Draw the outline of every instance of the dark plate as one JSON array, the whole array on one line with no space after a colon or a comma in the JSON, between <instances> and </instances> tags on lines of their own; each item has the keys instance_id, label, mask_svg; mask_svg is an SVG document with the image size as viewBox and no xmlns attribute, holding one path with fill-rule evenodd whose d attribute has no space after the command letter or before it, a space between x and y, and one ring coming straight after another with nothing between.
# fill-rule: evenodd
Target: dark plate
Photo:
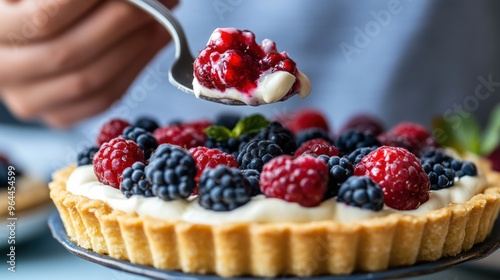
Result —
<instances>
[{"instance_id":1,"label":"dark plate","mask_svg":"<svg viewBox=\"0 0 500 280\"><path fill-rule=\"evenodd\" d=\"M413 266L389 269L384 271L372 273L357 273L347 276L321 276L306 278L311 280L328 279L347 279L351 280L358 279L383 279L405 277L427 274L439 271L461 263L486 257L500 247L500 219L497 219L491 234L484 242L476 245L469 250L456 256L444 258L434 262L419 263ZM66 233L61 220L57 212L50 216L48 223L53 236L61 244L70 252L84 259L112 268L126 272L158 279L188 279L219 280L224 278L213 275L198 275L188 274L176 271L161 270L151 267L133 264L129 262L112 258L106 255L98 254L92 251L84 249L71 242ZM240 277L231 279L247 280L266 279L257 277ZM305 279L297 277L281 277L288 279Z\"/></svg>"}]
</instances>

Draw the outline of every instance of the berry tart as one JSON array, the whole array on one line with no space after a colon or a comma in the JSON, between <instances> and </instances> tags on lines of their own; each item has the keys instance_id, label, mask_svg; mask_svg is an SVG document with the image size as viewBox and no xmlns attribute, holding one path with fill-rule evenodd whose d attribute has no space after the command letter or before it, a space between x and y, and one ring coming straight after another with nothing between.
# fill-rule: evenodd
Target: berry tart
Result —
<instances>
[{"instance_id":1,"label":"berry tart","mask_svg":"<svg viewBox=\"0 0 500 280\"><path fill-rule=\"evenodd\" d=\"M9 217L9 205L14 207L12 213L16 215L23 215L26 211L36 209L40 206L47 206L50 202L48 189L45 182L34 177L25 175L18 167L17 165L12 163L5 155L0 154L0 218L4 218Z\"/></svg>"},{"instance_id":2,"label":"berry tart","mask_svg":"<svg viewBox=\"0 0 500 280\"><path fill-rule=\"evenodd\" d=\"M354 272L375 272L456 255L483 241L490 233L500 208L499 174L492 171L487 161L471 154L459 154L448 148L440 147L422 127L409 123L396 129L374 135L368 130L348 130L335 137L327 126L298 125L291 115L294 132L284 123L268 120L262 116L254 115L226 123L217 121L208 127L206 121L157 127L152 132L133 124L117 136L100 145L82 152L78 166L72 166L56 172L50 185L51 196L57 207L69 237L81 247L137 264L197 274L215 274L225 277L234 277L243 275L273 277L284 275L306 276L321 275L348 275ZM168 129L176 129L181 136L185 130L204 133L205 143L194 147L193 137L163 137ZM381 135L396 135L408 141L388 141L384 146ZM411 143L416 155L397 143Z\"/></svg>"},{"instance_id":3,"label":"berry tart","mask_svg":"<svg viewBox=\"0 0 500 280\"><path fill-rule=\"evenodd\" d=\"M310 93L311 85L308 78L298 70L295 63L286 52L278 52L275 43L268 39L263 40L260 45L256 43L255 36L251 31L232 28L217 28L213 32L205 48L201 50L194 62L194 69L193 90L197 97L203 96L208 98L236 100L252 106L256 106L285 100L297 93L303 99Z\"/></svg>"}]
</instances>

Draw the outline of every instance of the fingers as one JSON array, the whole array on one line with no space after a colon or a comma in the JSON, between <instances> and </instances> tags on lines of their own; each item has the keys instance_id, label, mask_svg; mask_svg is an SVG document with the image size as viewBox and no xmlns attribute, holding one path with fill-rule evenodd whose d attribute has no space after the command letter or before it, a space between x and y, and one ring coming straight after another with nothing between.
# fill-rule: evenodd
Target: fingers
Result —
<instances>
[{"instance_id":1,"label":"fingers","mask_svg":"<svg viewBox=\"0 0 500 280\"><path fill-rule=\"evenodd\" d=\"M61 128L66 127L80 120L104 111L119 99L126 91L135 77L139 74L144 67L154 56L169 40L168 34L157 24L153 36L149 40L146 48L130 63L124 68L115 79L106 84L94 94L85 98L77 102L73 102L57 109L43 114L42 119L48 124L52 126Z\"/></svg>"},{"instance_id":2,"label":"fingers","mask_svg":"<svg viewBox=\"0 0 500 280\"><path fill-rule=\"evenodd\" d=\"M47 80L45 80L24 86L21 86L5 90L3 95L6 103L11 109L13 113L19 117L26 119L33 118L44 112L50 111L65 106L71 102L79 101L93 94L96 94L98 90L121 73L139 54L145 50L147 45L152 39L155 34L154 24L151 24L139 30L109 50L101 57L96 62L76 71Z\"/></svg>"},{"instance_id":3,"label":"fingers","mask_svg":"<svg viewBox=\"0 0 500 280\"><path fill-rule=\"evenodd\" d=\"M59 32L72 23L76 21L93 8L98 3L103 0L39 0L35 1L31 0L25 0L21 1L0 1L0 16L2 23L0 26L0 42L12 43L13 38L22 38L26 40L37 40L41 38L47 37Z\"/></svg>"},{"instance_id":4,"label":"fingers","mask_svg":"<svg viewBox=\"0 0 500 280\"><path fill-rule=\"evenodd\" d=\"M15 49L7 45L0 46L0 60L5 65L10 65L10 67L0 67L0 85L5 86L20 84L64 72L81 66L107 51L115 43L146 24L153 21L151 17L122 0L116 1L107 1L98 6L93 12L75 26L67 30L59 36L47 41L26 45Z\"/></svg>"}]
</instances>

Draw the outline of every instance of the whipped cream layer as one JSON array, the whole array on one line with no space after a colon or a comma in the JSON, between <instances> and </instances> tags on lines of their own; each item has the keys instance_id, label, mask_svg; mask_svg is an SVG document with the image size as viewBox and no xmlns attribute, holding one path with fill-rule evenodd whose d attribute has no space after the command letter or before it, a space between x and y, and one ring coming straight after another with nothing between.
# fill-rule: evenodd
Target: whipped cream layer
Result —
<instances>
[{"instance_id":1,"label":"whipped cream layer","mask_svg":"<svg viewBox=\"0 0 500 280\"><path fill-rule=\"evenodd\" d=\"M174 221L182 221L199 224L217 225L226 223L251 222L267 223L274 222L305 222L331 220L345 223L383 216L394 213L417 215L433 210L445 207L452 203L463 203L482 191L486 186L486 181L482 173L475 177L466 176L456 180L455 185L449 188L436 191L430 191L430 199L416 210L406 211L401 211L386 207L378 212L367 210L337 202L334 198L322 202L319 206L308 208L300 205L275 198L267 198L262 195L256 196L248 203L234 210L225 212L216 212L202 208L198 203L196 198L188 200L164 201L156 197L132 196L128 199L118 189L99 183L91 165L76 167L67 182L67 190L73 194L84 196L90 199L101 200L109 204L112 208L129 213L136 213L140 216L147 216L160 219Z\"/></svg>"},{"instance_id":2,"label":"whipped cream layer","mask_svg":"<svg viewBox=\"0 0 500 280\"><path fill-rule=\"evenodd\" d=\"M229 88L224 91L220 91L216 89L212 89L202 86L195 77L193 81L193 89L196 97L200 98L202 96L219 99L226 99L237 100L249 105L256 106L264 104L273 103L281 100L290 91L297 78L299 81L300 86L298 93L301 98L304 98L308 96L311 90L311 84L308 78L303 73L299 71L296 77L288 72L284 71L275 71L277 72L262 75L258 81L257 87L250 93L242 92L234 88Z\"/></svg>"}]
</instances>

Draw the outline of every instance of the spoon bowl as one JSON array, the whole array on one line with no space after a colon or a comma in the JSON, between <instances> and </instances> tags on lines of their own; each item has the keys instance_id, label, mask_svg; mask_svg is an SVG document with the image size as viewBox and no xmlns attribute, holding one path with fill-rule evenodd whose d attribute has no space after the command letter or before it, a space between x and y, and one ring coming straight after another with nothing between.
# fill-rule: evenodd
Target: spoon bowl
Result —
<instances>
[{"instance_id":1,"label":"spoon bowl","mask_svg":"<svg viewBox=\"0 0 500 280\"><path fill-rule=\"evenodd\" d=\"M193 73L193 66L194 58L190 52L189 47L183 28L167 7L156 0L126 0L152 16L161 24L165 27L170 34L175 44L175 58L169 73L169 82L180 90L195 96L192 83L194 78ZM229 105L244 105L246 104L238 100L213 98L202 96L200 98L213 102Z\"/></svg>"}]
</instances>

